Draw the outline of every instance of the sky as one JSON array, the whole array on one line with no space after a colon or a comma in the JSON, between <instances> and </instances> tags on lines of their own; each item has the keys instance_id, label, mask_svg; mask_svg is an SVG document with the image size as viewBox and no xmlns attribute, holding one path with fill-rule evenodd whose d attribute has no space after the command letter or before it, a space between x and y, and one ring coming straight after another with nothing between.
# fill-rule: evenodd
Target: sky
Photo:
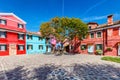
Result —
<instances>
[{"instance_id":1,"label":"sky","mask_svg":"<svg viewBox=\"0 0 120 80\"><path fill-rule=\"evenodd\" d=\"M120 0L0 0L0 12L9 13L13 13L22 19L27 22L26 27L28 31L31 31L36 32L40 30L40 27L41 23L45 22L50 21L50 19L57 16L60 17L71 17L79 18L84 22L86 23L91 22L97 22L98 24L102 24L107 23L107 16L111 14L113 14L114 19L113 19L114 21L119 20L120 20Z\"/></svg>"}]
</instances>

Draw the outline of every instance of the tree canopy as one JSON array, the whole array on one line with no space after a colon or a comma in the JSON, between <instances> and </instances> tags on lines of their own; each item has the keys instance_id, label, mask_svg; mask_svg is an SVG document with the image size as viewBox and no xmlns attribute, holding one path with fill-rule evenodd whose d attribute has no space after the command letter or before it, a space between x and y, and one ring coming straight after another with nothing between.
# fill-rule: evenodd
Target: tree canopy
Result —
<instances>
[{"instance_id":1,"label":"tree canopy","mask_svg":"<svg viewBox=\"0 0 120 80\"><path fill-rule=\"evenodd\" d=\"M40 25L40 31L43 37L47 37L51 34L55 36L57 39L62 40L63 40L67 37L70 37L68 38L72 39L76 36L77 37L81 40L82 40L82 37L86 35L87 35L88 31L88 29L87 25L78 18L72 18L64 17L60 18L58 17L54 17L56 18L52 18L49 22L43 23Z\"/></svg>"}]
</instances>

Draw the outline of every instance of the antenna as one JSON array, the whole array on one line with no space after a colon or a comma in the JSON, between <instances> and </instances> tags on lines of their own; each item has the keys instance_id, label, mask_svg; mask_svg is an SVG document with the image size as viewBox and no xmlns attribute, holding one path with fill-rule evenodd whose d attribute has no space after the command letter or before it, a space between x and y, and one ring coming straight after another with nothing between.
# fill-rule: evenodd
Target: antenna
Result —
<instances>
[{"instance_id":1,"label":"antenna","mask_svg":"<svg viewBox=\"0 0 120 80\"><path fill-rule=\"evenodd\" d=\"M64 16L64 0L62 0L62 16Z\"/></svg>"}]
</instances>

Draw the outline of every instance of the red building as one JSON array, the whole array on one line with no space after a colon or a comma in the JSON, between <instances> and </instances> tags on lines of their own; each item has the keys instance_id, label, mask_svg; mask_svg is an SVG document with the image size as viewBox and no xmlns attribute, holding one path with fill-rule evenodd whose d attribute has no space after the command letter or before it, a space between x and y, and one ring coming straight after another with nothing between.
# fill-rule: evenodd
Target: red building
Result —
<instances>
[{"instance_id":1,"label":"red building","mask_svg":"<svg viewBox=\"0 0 120 80\"><path fill-rule=\"evenodd\" d=\"M24 54L26 53L25 46L26 41L25 38L26 40L25 36L26 30L25 26L26 22L21 19L14 14L12 13L0 13L0 56L7 55L13 55Z\"/></svg>"},{"instance_id":2,"label":"red building","mask_svg":"<svg viewBox=\"0 0 120 80\"><path fill-rule=\"evenodd\" d=\"M105 55L116 56L120 55L120 21L117 21L113 22L113 15L109 15L107 18L107 22L106 24L98 25L97 23L93 22L88 23L89 30L89 34L85 37L84 38L82 41L78 41L76 38L76 41L73 42L77 42L80 43L80 46L75 48L76 51L82 54L96 54L97 49L98 50L102 50L104 56Z\"/></svg>"}]
</instances>

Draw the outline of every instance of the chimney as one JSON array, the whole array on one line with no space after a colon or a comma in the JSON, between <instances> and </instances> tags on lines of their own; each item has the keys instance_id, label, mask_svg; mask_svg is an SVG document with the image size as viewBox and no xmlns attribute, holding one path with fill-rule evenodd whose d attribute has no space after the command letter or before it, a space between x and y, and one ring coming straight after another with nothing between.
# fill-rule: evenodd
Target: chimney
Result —
<instances>
[{"instance_id":1,"label":"chimney","mask_svg":"<svg viewBox=\"0 0 120 80\"><path fill-rule=\"evenodd\" d=\"M112 25L113 23L113 15L108 15L107 18L108 25Z\"/></svg>"}]
</instances>

